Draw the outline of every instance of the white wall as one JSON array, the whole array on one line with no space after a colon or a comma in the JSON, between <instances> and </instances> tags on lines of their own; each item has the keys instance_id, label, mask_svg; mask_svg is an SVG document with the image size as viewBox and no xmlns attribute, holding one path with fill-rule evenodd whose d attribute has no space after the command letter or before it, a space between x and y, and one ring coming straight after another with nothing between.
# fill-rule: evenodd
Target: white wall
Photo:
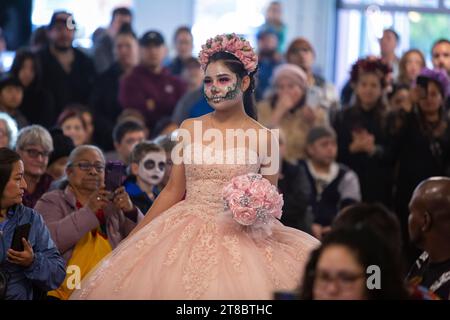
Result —
<instances>
[{"instance_id":1,"label":"white wall","mask_svg":"<svg viewBox=\"0 0 450 320\"><path fill-rule=\"evenodd\" d=\"M193 16L195 0L133 0L133 12L135 17L134 22L134 26L139 37L145 32L152 29L160 31L164 36L168 45L172 44L172 37L178 26L185 25L191 26L193 22Z\"/></svg>"},{"instance_id":2,"label":"white wall","mask_svg":"<svg viewBox=\"0 0 450 320\"><path fill-rule=\"evenodd\" d=\"M293 39L300 36L307 38L312 44L316 52L316 67L321 70L326 79L332 81L333 79L333 71L335 51L335 47L336 5L336 0L281 0L284 6L285 21L288 26L288 43Z\"/></svg>"},{"instance_id":3,"label":"white wall","mask_svg":"<svg viewBox=\"0 0 450 320\"><path fill-rule=\"evenodd\" d=\"M315 48L317 56L316 61L317 66L328 80L332 80L335 50L334 42L335 34L335 16L336 0L281 0L284 8L284 19L288 27L287 44L296 37L303 36L309 39ZM135 27L139 35L150 29L159 29L164 35L168 44L171 44L172 35L176 28L181 25L192 25L194 17L194 8L195 0L134 0Z\"/></svg>"}]
</instances>

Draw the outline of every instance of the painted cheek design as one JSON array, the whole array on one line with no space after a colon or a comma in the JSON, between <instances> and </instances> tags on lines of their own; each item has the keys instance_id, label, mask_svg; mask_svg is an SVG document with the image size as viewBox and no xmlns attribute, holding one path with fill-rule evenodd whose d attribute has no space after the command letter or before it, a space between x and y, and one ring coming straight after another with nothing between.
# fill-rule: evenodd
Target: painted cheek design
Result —
<instances>
[{"instance_id":1,"label":"painted cheek design","mask_svg":"<svg viewBox=\"0 0 450 320\"><path fill-rule=\"evenodd\" d=\"M235 99L239 94L240 92L239 85L240 87L240 83L239 79L236 83L230 83L231 81L227 79L224 84L220 83L223 85L217 86L213 85L209 91L205 86L204 94L208 102L211 102L218 103L222 101L231 100ZM217 94L221 91L225 92L225 95L219 95Z\"/></svg>"}]
</instances>

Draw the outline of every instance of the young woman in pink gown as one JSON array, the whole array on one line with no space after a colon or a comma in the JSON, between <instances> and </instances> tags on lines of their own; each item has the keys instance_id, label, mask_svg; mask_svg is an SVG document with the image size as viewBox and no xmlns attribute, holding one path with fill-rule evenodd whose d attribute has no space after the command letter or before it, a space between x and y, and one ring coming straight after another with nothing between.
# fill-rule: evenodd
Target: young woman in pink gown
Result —
<instances>
[{"instance_id":1,"label":"young woman in pink gown","mask_svg":"<svg viewBox=\"0 0 450 320\"><path fill-rule=\"evenodd\" d=\"M241 226L225 213L221 190L233 177L249 173L260 173L276 186L278 169L273 164L279 161L278 149L271 132L250 117L246 111L250 110L257 64L257 58L249 43L233 34L220 36L208 41L199 57L205 71L204 90L206 99L215 111L201 117L184 121L180 129L180 161L175 161L169 182L142 221L131 234L82 281L80 289L75 291L70 299L272 299L274 291L291 290L297 287L310 251L320 244L317 240L304 232L284 226L278 221L273 222L270 232L254 233L251 227ZM259 133L245 140L242 146L235 146L236 139L225 134L233 130L242 129ZM219 132L220 138L210 138Z\"/></svg>"}]
</instances>

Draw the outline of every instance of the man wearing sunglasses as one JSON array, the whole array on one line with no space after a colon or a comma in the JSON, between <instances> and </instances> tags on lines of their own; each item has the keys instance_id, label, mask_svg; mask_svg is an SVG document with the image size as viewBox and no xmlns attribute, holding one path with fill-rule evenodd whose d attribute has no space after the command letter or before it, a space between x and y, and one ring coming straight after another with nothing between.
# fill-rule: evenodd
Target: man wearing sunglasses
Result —
<instances>
[{"instance_id":1,"label":"man wearing sunglasses","mask_svg":"<svg viewBox=\"0 0 450 320\"><path fill-rule=\"evenodd\" d=\"M19 153L24 164L25 173L24 177L28 186L23 198L23 204L28 207L33 208L41 196L46 192L47 192L54 179L46 173L49 157L49 156L53 150L53 142L50 134L44 127L37 125L33 125L24 128L19 132L15 150Z\"/></svg>"}]
</instances>

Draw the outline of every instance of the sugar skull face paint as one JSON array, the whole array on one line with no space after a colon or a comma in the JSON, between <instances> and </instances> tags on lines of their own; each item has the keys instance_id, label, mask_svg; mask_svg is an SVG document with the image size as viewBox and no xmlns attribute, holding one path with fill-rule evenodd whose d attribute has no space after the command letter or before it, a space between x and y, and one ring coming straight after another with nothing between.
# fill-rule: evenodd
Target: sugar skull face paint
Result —
<instances>
[{"instance_id":1,"label":"sugar skull face paint","mask_svg":"<svg viewBox=\"0 0 450 320\"><path fill-rule=\"evenodd\" d=\"M227 101L231 101L236 99L242 96L242 89L241 91L242 80L238 78L236 74L232 73L226 66L221 63L215 62L217 63L212 63L208 66L204 80L204 94L206 99L210 104L215 105Z\"/></svg>"},{"instance_id":2,"label":"sugar skull face paint","mask_svg":"<svg viewBox=\"0 0 450 320\"><path fill-rule=\"evenodd\" d=\"M165 170L166 166L166 156L165 152L151 152L144 157L139 163L138 174L139 178L143 180L146 183L152 185L157 185L161 182L164 177Z\"/></svg>"}]
</instances>

